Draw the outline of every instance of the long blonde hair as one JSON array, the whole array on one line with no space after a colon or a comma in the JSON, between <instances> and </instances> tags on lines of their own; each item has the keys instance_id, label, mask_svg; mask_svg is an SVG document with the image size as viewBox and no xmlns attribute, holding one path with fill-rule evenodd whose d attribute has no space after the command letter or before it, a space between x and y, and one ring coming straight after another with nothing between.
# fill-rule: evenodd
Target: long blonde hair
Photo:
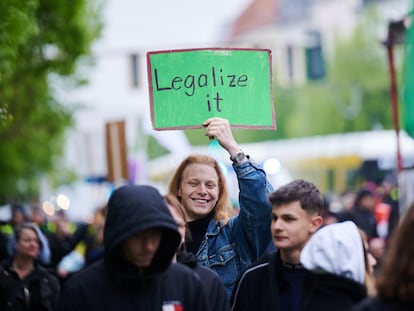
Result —
<instances>
[{"instance_id":1,"label":"long blonde hair","mask_svg":"<svg viewBox=\"0 0 414 311\"><path fill-rule=\"evenodd\" d=\"M169 187L169 193L181 201L181 199L178 194L179 190L181 186L182 178L184 170L191 164L198 164L207 165L214 168L216 172L218 177L219 197L215 207L215 214L214 219L224 225L227 223L231 215L231 206L229 198L228 191L225 178L217 161L213 157L206 155L191 155L184 159L178 167L173 176L170 182Z\"/></svg>"}]
</instances>

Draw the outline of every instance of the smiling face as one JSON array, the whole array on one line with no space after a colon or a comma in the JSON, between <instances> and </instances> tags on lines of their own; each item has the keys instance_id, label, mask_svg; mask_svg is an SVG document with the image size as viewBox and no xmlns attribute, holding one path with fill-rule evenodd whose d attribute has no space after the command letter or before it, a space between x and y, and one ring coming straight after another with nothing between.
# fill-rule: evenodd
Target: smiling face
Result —
<instances>
[{"instance_id":1,"label":"smiling face","mask_svg":"<svg viewBox=\"0 0 414 311\"><path fill-rule=\"evenodd\" d=\"M310 214L302 208L299 201L295 201L290 203L286 203L279 205L274 205L272 211L271 231L274 244L280 251L281 253L282 260L294 264L299 263L300 253L306 243L312 235L320 226L322 222L322 217L315 214Z\"/></svg>"},{"instance_id":2,"label":"smiling face","mask_svg":"<svg viewBox=\"0 0 414 311\"><path fill-rule=\"evenodd\" d=\"M196 164L194 163L187 166L183 172L180 186L178 192L178 194L185 209L189 221L197 220L206 216L215 208L219 195L219 179L217 173L213 167L203 164Z\"/></svg>"}]
</instances>

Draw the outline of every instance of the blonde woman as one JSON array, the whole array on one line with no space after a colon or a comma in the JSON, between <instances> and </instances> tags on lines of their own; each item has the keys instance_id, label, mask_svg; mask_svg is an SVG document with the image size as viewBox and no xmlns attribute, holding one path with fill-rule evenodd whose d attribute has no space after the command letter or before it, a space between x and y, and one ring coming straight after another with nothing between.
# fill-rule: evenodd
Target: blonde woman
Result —
<instances>
[{"instance_id":1,"label":"blonde woman","mask_svg":"<svg viewBox=\"0 0 414 311\"><path fill-rule=\"evenodd\" d=\"M228 152L238 179L239 187L239 201L240 211L239 215L232 217L230 200L225 178L219 164L213 157L206 155L190 155L179 165L169 185L169 194L177 198L183 206L186 214L191 235L191 240L185 242L187 250L195 254L200 264L212 269L218 274L226 289L229 298L239 276L251 263L259 258L268 248L271 243L271 235L268 229L271 221L270 217L272 208L267 196L272 191L272 187L268 182L264 171L240 149L232 134L228 120L219 118L210 118L204 124L206 131L206 136L216 138L220 145Z\"/></svg>"}]
</instances>

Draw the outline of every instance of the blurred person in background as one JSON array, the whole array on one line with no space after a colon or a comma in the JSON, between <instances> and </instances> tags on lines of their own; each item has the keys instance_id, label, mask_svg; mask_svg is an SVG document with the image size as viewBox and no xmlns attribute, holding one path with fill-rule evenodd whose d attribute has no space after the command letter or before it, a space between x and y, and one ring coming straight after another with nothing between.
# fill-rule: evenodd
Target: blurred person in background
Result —
<instances>
[{"instance_id":1,"label":"blurred person in background","mask_svg":"<svg viewBox=\"0 0 414 311\"><path fill-rule=\"evenodd\" d=\"M333 310L340 311L347 311L351 309L353 305L363 300L368 294L371 296L375 295L373 267L376 263L375 259L368 251L368 244L365 238L365 234L351 221L344 222L328 225L318 230L307 243L303 249L300 256L302 265L310 271L310 286L305 291L305 305L304 310L308 310L329 311Z\"/></svg>"},{"instance_id":2,"label":"blurred person in background","mask_svg":"<svg viewBox=\"0 0 414 311\"><path fill-rule=\"evenodd\" d=\"M338 197L332 202L330 206L330 210L336 214L338 219L339 220L343 220L348 214L354 205L356 193L354 190L348 189L338 195Z\"/></svg>"},{"instance_id":3,"label":"blurred person in background","mask_svg":"<svg viewBox=\"0 0 414 311\"><path fill-rule=\"evenodd\" d=\"M352 311L405 311L414 310L414 217L414 201L403 216L401 221L395 230L389 242L389 247L384 257L383 264L376 281L377 293L376 297L366 299L356 306Z\"/></svg>"},{"instance_id":4,"label":"blurred person in background","mask_svg":"<svg viewBox=\"0 0 414 311\"><path fill-rule=\"evenodd\" d=\"M106 213L106 206L95 209L93 214L93 218L89 223L76 225L81 228L80 231L82 235L75 232L71 237L73 241L70 243L78 242L69 253L64 256L57 265L56 270L61 281L64 282L74 274L97 261L104 256L103 232Z\"/></svg>"},{"instance_id":5,"label":"blurred person in background","mask_svg":"<svg viewBox=\"0 0 414 311\"><path fill-rule=\"evenodd\" d=\"M45 234L49 243L51 251L51 263L47 266L57 272L60 282L63 282L69 275L61 270L60 271L60 275L58 267L62 260L71 253L72 253L84 237L87 231L88 225L87 223L78 223L76 224L68 220L66 213L62 210L58 210L53 219L47 223L47 226L43 226L45 229ZM84 246L78 247L84 250ZM81 255L84 255L83 250Z\"/></svg>"},{"instance_id":6,"label":"blurred person in background","mask_svg":"<svg viewBox=\"0 0 414 311\"><path fill-rule=\"evenodd\" d=\"M203 286L206 292L207 297L209 297L209 303L211 304L212 310L218 310L223 311L230 310L230 306L226 291L217 274L212 270L198 264L196 256L192 253L185 251L185 240L192 234L188 231L185 212L180 202L173 195L165 195L164 197L167 203L169 209L178 226L179 231L181 235L181 243L177 251L176 257L176 261L190 267L194 272L198 274L203 281Z\"/></svg>"},{"instance_id":7,"label":"blurred person in background","mask_svg":"<svg viewBox=\"0 0 414 311\"><path fill-rule=\"evenodd\" d=\"M10 255L10 258L3 262L0 268L0 310L51 311L56 310L58 305L60 286L58 281L55 276L46 270L41 263L47 263L50 258L47 239L43 235L39 228L35 224L29 223L23 223L16 227L12 236L9 241L8 247Z\"/></svg>"},{"instance_id":8,"label":"blurred person in background","mask_svg":"<svg viewBox=\"0 0 414 311\"><path fill-rule=\"evenodd\" d=\"M25 208L22 204L18 203L14 203L8 206L10 213L9 219L5 219L0 222L0 261L8 257L9 256L8 252L7 247L8 242L14 232L15 227L27 221L28 217Z\"/></svg>"},{"instance_id":9,"label":"blurred person in background","mask_svg":"<svg viewBox=\"0 0 414 311\"><path fill-rule=\"evenodd\" d=\"M8 239L13 235L14 229L17 226L27 221L28 217L25 209L23 205L19 203L14 203L9 206L11 215L10 214L10 219L2 221L0 224L0 232L2 236L2 240L5 241L5 244L0 245L0 254L3 254L4 258L7 256L7 249L6 247ZM0 261L1 259L3 257L0 257Z\"/></svg>"},{"instance_id":10,"label":"blurred person in background","mask_svg":"<svg viewBox=\"0 0 414 311\"><path fill-rule=\"evenodd\" d=\"M7 250L7 246L8 238L9 238L7 234L0 231L0 261L8 256Z\"/></svg>"},{"instance_id":11,"label":"blurred person in background","mask_svg":"<svg viewBox=\"0 0 414 311\"><path fill-rule=\"evenodd\" d=\"M47 232L47 227L49 222L48 219L42 210L39 206L32 206L31 210L30 211L30 221L38 226L38 228L42 230L43 233Z\"/></svg>"},{"instance_id":12,"label":"blurred person in background","mask_svg":"<svg viewBox=\"0 0 414 311\"><path fill-rule=\"evenodd\" d=\"M12 212L12 216L10 222L11 226L14 228L15 228L19 225L25 223L27 220L28 222L28 216L26 211L23 205L21 204L14 204L11 206Z\"/></svg>"},{"instance_id":13,"label":"blurred person in background","mask_svg":"<svg viewBox=\"0 0 414 311\"><path fill-rule=\"evenodd\" d=\"M399 209L398 192L396 179L397 178L387 174L384 178L378 190L381 197L382 202L389 205L390 207L389 215L387 220L388 220L387 236L391 236L392 233L398 224L399 220L399 216L400 214Z\"/></svg>"},{"instance_id":14,"label":"blurred person in background","mask_svg":"<svg viewBox=\"0 0 414 311\"><path fill-rule=\"evenodd\" d=\"M377 228L377 224L374 212L374 193L370 189L366 188L362 188L357 192L354 203L351 209L344 215L343 219L338 219L341 221L350 220L354 221L357 226L365 232L369 240L373 238L378 237Z\"/></svg>"},{"instance_id":15,"label":"blurred person in background","mask_svg":"<svg viewBox=\"0 0 414 311\"><path fill-rule=\"evenodd\" d=\"M368 242L370 251L378 263L376 266L376 271L381 267L381 261L385 247L385 239L379 236L377 228L378 226L375 210L376 196L375 192L366 187L361 187L356 194L354 205L350 211L344 215L340 221L350 220L354 222L359 228L365 232Z\"/></svg>"},{"instance_id":16,"label":"blurred person in background","mask_svg":"<svg viewBox=\"0 0 414 311\"><path fill-rule=\"evenodd\" d=\"M233 213L225 177L218 162L212 157L208 155L191 155L184 159L178 167L171 180L168 192L180 201L185 210L192 239L186 242L186 250L195 254L200 264L214 270L219 276L226 289L228 297L230 297L233 287L241 273L254 261L264 254L271 243L271 236L269 231L271 207L267 196L273 189L266 177L266 173L247 155L240 148L233 136L228 119L212 118L205 121L203 125L206 129L205 135L211 138L215 138L222 147L228 152L238 179L239 189L239 204L240 210L237 216L231 217Z\"/></svg>"},{"instance_id":17,"label":"blurred person in background","mask_svg":"<svg viewBox=\"0 0 414 311\"><path fill-rule=\"evenodd\" d=\"M83 242L85 245L85 266L88 266L103 257L104 253L104 241L103 234L106 215L107 211L107 207L103 206L96 209L93 214L93 218L87 229Z\"/></svg>"}]
</instances>

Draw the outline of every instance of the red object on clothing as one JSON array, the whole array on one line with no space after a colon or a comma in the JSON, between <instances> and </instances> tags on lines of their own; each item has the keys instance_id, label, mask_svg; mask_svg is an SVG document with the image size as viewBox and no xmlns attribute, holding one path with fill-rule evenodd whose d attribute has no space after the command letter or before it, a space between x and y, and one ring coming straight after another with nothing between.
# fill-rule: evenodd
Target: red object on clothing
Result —
<instances>
[{"instance_id":1,"label":"red object on clothing","mask_svg":"<svg viewBox=\"0 0 414 311\"><path fill-rule=\"evenodd\" d=\"M374 211L375 217L378 224L382 222L388 222L391 210L391 206L388 204L381 202L375 206Z\"/></svg>"}]
</instances>

